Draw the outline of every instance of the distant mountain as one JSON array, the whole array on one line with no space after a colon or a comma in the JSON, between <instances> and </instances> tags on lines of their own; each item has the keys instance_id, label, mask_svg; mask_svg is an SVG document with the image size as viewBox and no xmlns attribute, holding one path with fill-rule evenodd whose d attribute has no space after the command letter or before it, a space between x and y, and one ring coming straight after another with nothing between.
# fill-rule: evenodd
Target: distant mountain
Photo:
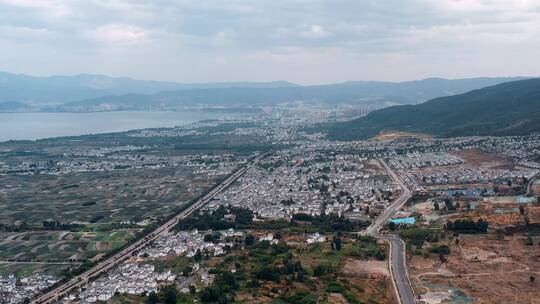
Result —
<instances>
[{"instance_id":1,"label":"distant mountain","mask_svg":"<svg viewBox=\"0 0 540 304\"><path fill-rule=\"evenodd\" d=\"M493 135L497 136L510 135L523 135L535 132L540 132L540 78L509 82L453 96L437 98L418 105L410 105L396 106L372 112L365 117L331 126L328 134L331 138L345 140L370 138L385 130L425 133L443 137L482 135Z\"/></svg>"},{"instance_id":2,"label":"distant mountain","mask_svg":"<svg viewBox=\"0 0 540 304\"><path fill-rule=\"evenodd\" d=\"M148 95L140 94L131 94L101 97L68 103L63 106L62 110L75 111L97 109L141 109L157 107L175 107L202 104L209 105L232 106L251 106L274 105L287 102L302 101L309 103L316 102L330 104L361 104L372 105L379 108L399 104L413 104L423 102L432 98L462 93L470 90L492 85L507 81L525 78L479 78L450 80L438 78L431 78L422 80L395 83L387 82L364 81L325 85L305 86L246 87L212 88L197 88L189 90L162 92Z\"/></svg>"},{"instance_id":3,"label":"distant mountain","mask_svg":"<svg viewBox=\"0 0 540 304\"><path fill-rule=\"evenodd\" d=\"M285 81L267 82L240 82L196 84L185 84L169 82L142 80L137 80L125 77L111 77L100 75L92 75L84 74L73 76L62 76L40 77L0 72L0 102L15 100L21 102L36 104L60 104L77 100L88 99L111 95L136 94L153 94L164 91L168 91L215 88L247 87L270 88L291 87L296 85Z\"/></svg>"},{"instance_id":4,"label":"distant mountain","mask_svg":"<svg viewBox=\"0 0 540 304\"><path fill-rule=\"evenodd\" d=\"M22 112L31 110L31 107L28 105L20 102L12 101L6 101L4 102L0 102L0 112Z\"/></svg>"}]
</instances>

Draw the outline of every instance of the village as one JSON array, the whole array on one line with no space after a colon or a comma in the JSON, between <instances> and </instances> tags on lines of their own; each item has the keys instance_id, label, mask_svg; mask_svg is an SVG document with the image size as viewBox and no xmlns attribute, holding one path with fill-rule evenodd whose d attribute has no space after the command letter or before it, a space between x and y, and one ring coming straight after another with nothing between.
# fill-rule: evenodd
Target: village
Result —
<instances>
[{"instance_id":1,"label":"village","mask_svg":"<svg viewBox=\"0 0 540 304\"><path fill-rule=\"evenodd\" d=\"M403 190L389 177L381 162L385 161L397 172L414 195L408 206L394 214L389 222L399 229L415 229L421 227L443 227L447 221L464 218L459 214L470 214L474 219L485 218L489 223L490 229L535 222L537 216L536 197L527 196L527 187L538 188L538 183L528 184L540 173L537 147L540 140L538 136L497 138L477 137L442 139L404 139L385 141L334 142L300 131L296 133L284 130L273 133L286 140L296 138L296 145L273 150L256 165L251 167L232 185L218 194L202 208L201 213L211 213L223 206L251 210L254 222L294 221L295 215L303 214L315 217L330 215L356 222L369 223L378 217ZM176 285L184 293L191 293L194 285L198 290L212 285L216 276L197 263L191 263L189 273L156 268L154 262L179 257L189 258L226 256L233 248L242 248L247 231L232 229L216 231L189 230L173 232L156 240L153 244L137 252L134 257L62 299L63 303L91 303L111 300L117 293L134 295L156 293L165 286ZM78 171L114 171L144 168L187 168L197 176L212 177L226 176L246 162L250 155L199 153L180 155L162 155L150 153L152 146L127 146L93 149L74 149L68 156L74 159L61 160L54 164L24 162L16 165L1 163L3 174L67 174ZM15 303L51 286L58 278L38 273L39 281L30 276L2 276L0 290L14 300L9 303ZM312 232L303 234L303 244L325 243L329 238L323 233ZM257 240L277 245L280 241L271 234L257 236ZM427 294L422 297L428 303L441 292L437 289L427 288ZM252 126L225 132L251 132ZM143 223L148 226L152 221L125 221L121 223ZM234 222L234 216L228 214L223 220ZM413 257L412 272L416 274L416 263ZM458 291L443 296L451 299Z\"/></svg>"},{"instance_id":2,"label":"village","mask_svg":"<svg viewBox=\"0 0 540 304\"><path fill-rule=\"evenodd\" d=\"M23 302L25 299L30 298L35 294L55 284L59 279L51 275L38 273L30 276L18 277L12 274L5 276L0 274L0 298L4 304L14 304Z\"/></svg>"},{"instance_id":3,"label":"village","mask_svg":"<svg viewBox=\"0 0 540 304\"><path fill-rule=\"evenodd\" d=\"M71 152L60 155L54 155L54 160L50 159L33 161L24 159L16 161L0 162L0 175L55 175L59 176L76 173L117 171L121 170L125 171L130 170L173 168L183 167L194 170L198 174L225 175L231 172L242 158L231 154L218 155L207 153L203 153L183 155L156 155L154 151L155 147L141 147L128 146L124 147L116 147L95 149L88 149L76 148Z\"/></svg>"},{"instance_id":4,"label":"village","mask_svg":"<svg viewBox=\"0 0 540 304\"><path fill-rule=\"evenodd\" d=\"M119 265L105 275L84 285L76 292L69 294L60 301L65 304L106 302L118 294L123 294L137 296L158 293L159 289L171 285L177 286L181 293L187 294L196 290L200 290L211 285L215 279L215 274L209 273L208 268L202 268L197 261L214 257L224 256L234 248L244 248L246 233L232 229L220 231L199 231L195 229L188 232L182 231L161 237L148 248L139 251L135 257ZM185 264L184 270L179 273L175 273L168 269L160 271L152 264L184 257L196 261ZM306 234L303 240L305 244L325 243L329 238L319 233ZM278 244L279 240L275 238L273 233L258 233L257 242L267 242L272 245Z\"/></svg>"},{"instance_id":5,"label":"village","mask_svg":"<svg viewBox=\"0 0 540 304\"><path fill-rule=\"evenodd\" d=\"M234 206L251 209L260 219L291 219L294 214L302 213L313 216L334 214L358 220L367 220L386 208L391 199L399 189L386 175L376 160L372 160L348 154L338 154L330 156L304 149L283 150L274 156L269 157L257 167L250 169L235 185L219 195L203 209L208 210L214 210L221 205Z\"/></svg>"},{"instance_id":6,"label":"village","mask_svg":"<svg viewBox=\"0 0 540 304\"><path fill-rule=\"evenodd\" d=\"M209 240L207 236L212 234L212 232L200 232L196 230L185 232L171 233L156 240L153 245L138 252L136 257L125 262L106 275L83 286L79 292L70 294L63 299L63 303L93 303L97 301L106 301L112 298L116 293L138 295L142 294L157 293L159 287L165 286L177 283L185 287L182 292L189 292L189 285L200 284L207 286L213 282L213 276L209 274L196 263L192 264L189 272L183 276L177 273L172 273L170 269L159 273L151 263L153 261L174 256L184 256L190 258L199 255L221 256L237 244L243 242L244 233L231 229L225 231L213 232L219 235L218 239ZM192 278L188 280L189 275L198 275L199 282L195 282Z\"/></svg>"}]
</instances>

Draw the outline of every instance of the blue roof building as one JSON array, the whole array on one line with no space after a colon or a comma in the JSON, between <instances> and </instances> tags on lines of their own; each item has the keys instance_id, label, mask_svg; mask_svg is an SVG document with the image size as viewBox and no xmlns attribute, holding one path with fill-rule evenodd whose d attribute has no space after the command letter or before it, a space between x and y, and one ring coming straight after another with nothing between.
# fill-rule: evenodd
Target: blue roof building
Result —
<instances>
[{"instance_id":1,"label":"blue roof building","mask_svg":"<svg viewBox=\"0 0 540 304\"><path fill-rule=\"evenodd\" d=\"M395 224L401 224L410 225L414 225L416 221L414 217L405 217L407 218L403 218L391 219L390 222L393 222Z\"/></svg>"}]
</instances>

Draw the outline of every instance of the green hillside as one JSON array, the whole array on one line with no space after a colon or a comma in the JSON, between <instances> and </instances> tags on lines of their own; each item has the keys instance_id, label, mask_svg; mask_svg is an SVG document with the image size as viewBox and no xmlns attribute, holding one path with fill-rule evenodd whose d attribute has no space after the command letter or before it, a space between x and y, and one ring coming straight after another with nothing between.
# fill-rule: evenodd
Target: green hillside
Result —
<instances>
[{"instance_id":1,"label":"green hillside","mask_svg":"<svg viewBox=\"0 0 540 304\"><path fill-rule=\"evenodd\" d=\"M540 78L509 82L473 91L463 94L433 99L422 104L397 106L375 111L364 117L355 120L334 125L329 128L329 136L334 139L345 140L370 138L385 130L394 130L425 133L443 137L479 135L493 135L497 136L510 135L522 135L540 131Z\"/></svg>"}]
</instances>

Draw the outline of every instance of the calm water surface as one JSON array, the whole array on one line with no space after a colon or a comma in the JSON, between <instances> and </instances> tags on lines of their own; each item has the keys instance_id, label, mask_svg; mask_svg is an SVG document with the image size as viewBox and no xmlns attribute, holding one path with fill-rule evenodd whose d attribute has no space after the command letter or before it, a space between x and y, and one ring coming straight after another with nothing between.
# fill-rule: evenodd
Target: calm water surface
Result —
<instances>
[{"instance_id":1,"label":"calm water surface","mask_svg":"<svg viewBox=\"0 0 540 304\"><path fill-rule=\"evenodd\" d=\"M0 113L0 142L10 140L30 140L63 136L71 136L115 132L146 128L172 127L206 119L228 118L234 116L231 114L194 112L149 112L123 111L121 112L72 113Z\"/></svg>"}]
</instances>

